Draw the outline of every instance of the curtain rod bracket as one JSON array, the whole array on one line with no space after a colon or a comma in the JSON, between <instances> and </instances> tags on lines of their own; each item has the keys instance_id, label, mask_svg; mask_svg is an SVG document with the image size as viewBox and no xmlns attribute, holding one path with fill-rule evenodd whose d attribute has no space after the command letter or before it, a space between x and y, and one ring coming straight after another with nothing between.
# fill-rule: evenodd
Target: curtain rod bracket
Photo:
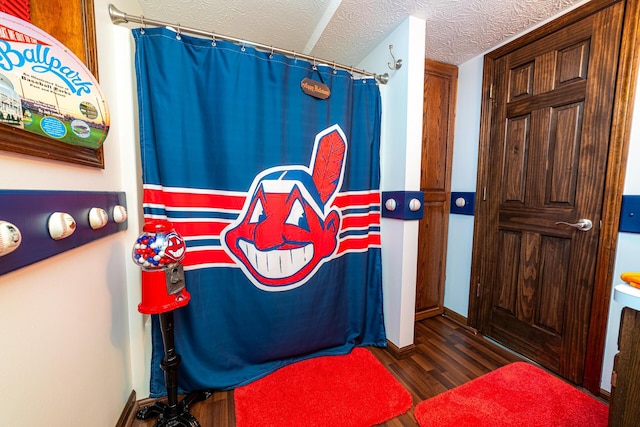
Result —
<instances>
[{"instance_id":1,"label":"curtain rod bracket","mask_svg":"<svg viewBox=\"0 0 640 427\"><path fill-rule=\"evenodd\" d=\"M389 79L389 74L387 73L385 73L381 75L375 75L375 77L376 81L383 85L388 83Z\"/></svg>"}]
</instances>

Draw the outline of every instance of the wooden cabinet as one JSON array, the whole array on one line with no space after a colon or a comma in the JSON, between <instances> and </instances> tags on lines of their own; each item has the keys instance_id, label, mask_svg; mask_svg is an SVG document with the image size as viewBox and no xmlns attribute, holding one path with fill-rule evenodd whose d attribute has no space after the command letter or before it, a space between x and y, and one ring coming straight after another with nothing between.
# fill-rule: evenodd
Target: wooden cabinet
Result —
<instances>
[{"instance_id":1,"label":"wooden cabinet","mask_svg":"<svg viewBox=\"0 0 640 427\"><path fill-rule=\"evenodd\" d=\"M619 352L615 357L612 379L612 393L609 414L609 427L618 427L637 426L640 419L640 312L628 307L624 307L622 312L618 342Z\"/></svg>"},{"instance_id":2,"label":"wooden cabinet","mask_svg":"<svg viewBox=\"0 0 640 427\"><path fill-rule=\"evenodd\" d=\"M454 134L454 126L458 68L454 66L433 61L425 60L423 120L423 140L422 145L420 190L424 192L424 216L419 224L417 280L416 287L416 321L444 313L444 291L450 198L451 174Z\"/></svg>"}]
</instances>

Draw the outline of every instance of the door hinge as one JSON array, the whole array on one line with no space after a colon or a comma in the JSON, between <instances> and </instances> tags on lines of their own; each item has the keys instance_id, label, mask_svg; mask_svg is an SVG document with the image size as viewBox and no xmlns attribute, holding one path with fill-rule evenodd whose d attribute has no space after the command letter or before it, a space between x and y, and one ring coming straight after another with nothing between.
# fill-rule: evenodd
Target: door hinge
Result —
<instances>
[{"instance_id":1,"label":"door hinge","mask_svg":"<svg viewBox=\"0 0 640 427\"><path fill-rule=\"evenodd\" d=\"M480 284L478 281L477 286L476 297L479 298L480 296Z\"/></svg>"},{"instance_id":2,"label":"door hinge","mask_svg":"<svg viewBox=\"0 0 640 427\"><path fill-rule=\"evenodd\" d=\"M493 82L490 86L489 91L489 97L490 99L494 99L494 85Z\"/></svg>"},{"instance_id":3,"label":"door hinge","mask_svg":"<svg viewBox=\"0 0 640 427\"><path fill-rule=\"evenodd\" d=\"M482 197L483 201L486 201L486 187L487 186L483 187L483 192Z\"/></svg>"}]
</instances>

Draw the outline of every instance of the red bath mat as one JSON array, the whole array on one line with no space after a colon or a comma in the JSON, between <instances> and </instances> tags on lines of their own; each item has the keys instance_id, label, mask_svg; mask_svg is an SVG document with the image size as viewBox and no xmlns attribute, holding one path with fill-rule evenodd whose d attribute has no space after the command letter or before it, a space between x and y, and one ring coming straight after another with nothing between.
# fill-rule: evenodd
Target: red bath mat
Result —
<instances>
[{"instance_id":1,"label":"red bath mat","mask_svg":"<svg viewBox=\"0 0 640 427\"><path fill-rule=\"evenodd\" d=\"M472 427L509 427L516 426L539 427L606 427L608 419L608 407L603 403L529 363L515 362L418 404L414 411L415 417L421 427Z\"/></svg>"},{"instance_id":2,"label":"red bath mat","mask_svg":"<svg viewBox=\"0 0 640 427\"><path fill-rule=\"evenodd\" d=\"M324 356L303 361L284 367L269 375L247 385L238 388L234 391L236 427L312 427L369 427L386 421L404 413L412 406L412 399L410 394L377 359L371 352L362 348L355 348L350 354L342 356Z\"/></svg>"}]
</instances>

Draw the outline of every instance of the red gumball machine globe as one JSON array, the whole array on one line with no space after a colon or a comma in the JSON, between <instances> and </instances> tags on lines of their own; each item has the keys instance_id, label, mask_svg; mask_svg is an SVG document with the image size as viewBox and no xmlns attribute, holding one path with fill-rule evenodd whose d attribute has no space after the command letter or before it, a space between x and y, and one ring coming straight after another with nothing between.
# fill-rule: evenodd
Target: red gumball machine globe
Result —
<instances>
[{"instance_id":1,"label":"red gumball machine globe","mask_svg":"<svg viewBox=\"0 0 640 427\"><path fill-rule=\"evenodd\" d=\"M184 306L188 304L190 296L185 287L183 266L180 262L185 257L186 247L183 239L175 230L169 221L161 219L151 219L145 221L142 234L138 237L132 251L132 259L142 270L142 301L138 306L138 312L145 314L155 314L167 312Z\"/></svg>"}]
</instances>

